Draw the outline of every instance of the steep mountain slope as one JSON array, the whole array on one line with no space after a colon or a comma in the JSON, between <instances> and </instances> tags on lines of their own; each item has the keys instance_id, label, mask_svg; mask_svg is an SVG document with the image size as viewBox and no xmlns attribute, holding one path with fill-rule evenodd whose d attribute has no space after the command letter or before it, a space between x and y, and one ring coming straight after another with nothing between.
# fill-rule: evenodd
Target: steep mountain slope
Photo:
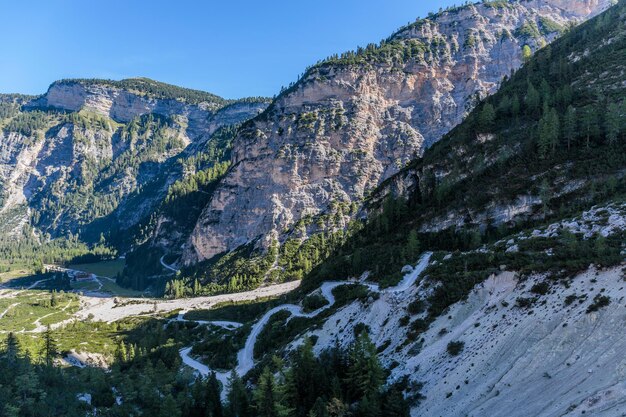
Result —
<instances>
[{"instance_id":1,"label":"steep mountain slope","mask_svg":"<svg viewBox=\"0 0 626 417\"><path fill-rule=\"evenodd\" d=\"M541 50L503 85L497 93L483 102L456 128L411 165L377 189L369 200L370 220L304 280L300 288L285 304L268 303L266 314L252 319L252 330L243 343L241 330L230 336L209 337L182 353L191 366L223 367L230 360L243 373L254 358L258 368L245 376L260 387L259 367L276 369L279 382L289 386L291 375L280 375L281 361L273 358L278 352L287 363L301 354L293 350L309 341L320 356L337 346L347 347L367 331L391 376L390 385L402 387L404 397L410 399L412 416L507 416L620 415L624 413L624 351L626 344L622 331L626 273L626 182L623 175L626 164L626 67L626 2L621 3ZM337 409L337 400L357 411L361 406L330 395L319 400L327 409ZM429 266L411 282L419 258ZM275 404L288 405L291 397L277 395ZM527 193L526 204L506 208ZM352 286L340 288L348 277L353 277ZM236 345L247 355L233 356ZM519 95L519 109L510 104ZM195 351L199 362L188 356Z\"/></svg>"},{"instance_id":2,"label":"steep mountain slope","mask_svg":"<svg viewBox=\"0 0 626 417\"><path fill-rule=\"evenodd\" d=\"M369 277L383 282L406 262L414 263L418 246L439 250L410 296L361 299L329 317L323 326L304 332L315 339L318 353L336 343L349 344L358 329L367 328L396 381L405 381L408 395L415 399L411 415L523 416L528 415L555 416L588 414L606 416L623 415L624 341L620 327L623 314L626 244L625 180L626 92L624 55L626 51L626 3L622 3L541 51L445 138L406 169L379 188L371 200L372 220L304 282L305 288L314 289L321 279L332 280L339 276L357 276L369 269ZM550 89L533 104L532 84L543 85ZM522 106L517 114L504 105L518 93ZM408 197L408 205L391 204L390 195ZM557 134L548 121L557 113ZM303 327L291 329L296 335Z\"/></svg>"},{"instance_id":3,"label":"steep mountain slope","mask_svg":"<svg viewBox=\"0 0 626 417\"><path fill-rule=\"evenodd\" d=\"M339 252L347 256L336 256L315 273L325 278L337 273L359 276L366 268L383 271L403 265L402 247L407 244L410 230L413 238L429 246L462 249L482 240L488 240L535 223L574 214L595 204L602 204L624 193L624 111L623 57L625 49L622 27L614 15L619 9L611 14L603 15L580 29L540 51L535 58L504 84L497 94L489 98L459 126L417 160L382 184L366 203L368 211L373 218L361 232L353 235ZM612 28L606 22L616 22Z\"/></svg>"},{"instance_id":4,"label":"steep mountain slope","mask_svg":"<svg viewBox=\"0 0 626 417\"><path fill-rule=\"evenodd\" d=\"M229 101L207 93L185 89L145 79L133 79L118 81L96 80L64 80L53 83L46 94L36 99L3 97L0 124L0 150L2 197L2 231L19 236L24 225L28 224L55 237L80 232L87 240L97 240L101 232L108 236L119 229L127 229L146 217L166 195L169 185L186 174L177 159L199 154L210 148L212 135L221 128L241 123L261 112L267 105L264 99ZM222 149L210 164L227 157L226 149ZM128 199L133 194L141 194L140 198Z\"/></svg>"},{"instance_id":5,"label":"steep mountain slope","mask_svg":"<svg viewBox=\"0 0 626 417\"><path fill-rule=\"evenodd\" d=\"M0 332L10 332L0 350L0 396L7 412L32 415L108 415L205 416L287 415L300 417L357 416L623 416L626 375L624 320L626 285L626 0L571 30L535 54L491 96L478 103L464 120L417 158L372 189L362 206L336 202L328 215L296 223L299 234L330 221L337 229L302 242L297 235L255 256L252 244L200 264L220 274L207 286L203 269L182 268L182 281L162 250L182 241L206 202L212 199L230 160L227 156L238 128L226 125L207 139L190 143L165 170L179 166L185 174L169 187L148 224L142 223L136 236L151 235L130 257L124 284L141 286L141 261L160 271L170 297L216 292L236 292L243 285L275 279L274 270L304 279L237 294L175 300L89 297L31 290L69 284L62 276L28 277L0 290ZM142 125L152 133L185 128L163 116L147 114L136 123L134 143L151 142ZM13 117L13 107L33 99L10 96L0 110L13 130L40 129L28 116ZM87 118L90 123L113 122L108 116L54 111L45 117ZM152 193L147 185L127 199L140 205ZM88 358L96 358L107 370L89 368ZM343 232L348 216L358 217ZM46 320L53 329L43 334Z\"/></svg>"},{"instance_id":6,"label":"steep mountain slope","mask_svg":"<svg viewBox=\"0 0 626 417\"><path fill-rule=\"evenodd\" d=\"M309 69L301 80L280 95L264 113L246 125L234 141L232 167L220 184L197 224L183 254L183 263L192 264L252 242L258 247L269 248L277 239L282 243L287 236L300 240L318 232L344 226L350 210L338 212L330 207L357 203L382 181L387 179L458 123L480 98L494 91L504 76L520 66L528 50L535 50L557 37L571 23L583 20L605 8L608 1L570 1L486 2L445 11L404 28L379 45L331 58ZM338 222L330 223L325 218L336 215Z\"/></svg>"}]
</instances>

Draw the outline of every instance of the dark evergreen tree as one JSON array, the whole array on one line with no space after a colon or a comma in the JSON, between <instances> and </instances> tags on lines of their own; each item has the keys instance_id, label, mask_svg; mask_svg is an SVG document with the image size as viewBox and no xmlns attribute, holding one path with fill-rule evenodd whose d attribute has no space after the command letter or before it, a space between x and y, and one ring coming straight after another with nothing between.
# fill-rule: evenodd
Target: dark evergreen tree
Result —
<instances>
[{"instance_id":1,"label":"dark evergreen tree","mask_svg":"<svg viewBox=\"0 0 626 417\"><path fill-rule=\"evenodd\" d=\"M252 413L250 407L250 398L245 386L235 371L232 371L229 381L229 389L227 397L227 405L225 414L229 417L252 417Z\"/></svg>"},{"instance_id":2,"label":"dark evergreen tree","mask_svg":"<svg viewBox=\"0 0 626 417\"><path fill-rule=\"evenodd\" d=\"M577 137L578 132L577 127L577 113L575 108L570 105L567 109L565 113L563 124L563 136L567 143L567 149L570 150L571 144Z\"/></svg>"},{"instance_id":3,"label":"dark evergreen tree","mask_svg":"<svg viewBox=\"0 0 626 417\"><path fill-rule=\"evenodd\" d=\"M375 345L372 343L366 331L358 335L355 341L351 346L348 353L348 369L347 373L348 393L352 399L362 398L368 396L372 402L379 396L384 379L384 372L378 359Z\"/></svg>"},{"instance_id":4,"label":"dark evergreen tree","mask_svg":"<svg viewBox=\"0 0 626 417\"><path fill-rule=\"evenodd\" d=\"M531 82L529 82L528 87L525 98L526 112L530 116L538 116L540 112L541 108L541 98L540 94Z\"/></svg>"},{"instance_id":5,"label":"dark evergreen tree","mask_svg":"<svg viewBox=\"0 0 626 417\"><path fill-rule=\"evenodd\" d=\"M487 132L493 129L496 115L494 108L490 103L486 103L483 107L479 115L479 129L483 132Z\"/></svg>"},{"instance_id":6,"label":"dark evergreen tree","mask_svg":"<svg viewBox=\"0 0 626 417\"><path fill-rule=\"evenodd\" d=\"M223 417L223 411L220 396L220 385L218 381L214 372L212 372L208 377L206 384L206 404L205 417Z\"/></svg>"},{"instance_id":7,"label":"dark evergreen tree","mask_svg":"<svg viewBox=\"0 0 626 417\"><path fill-rule=\"evenodd\" d=\"M274 376L269 368L267 366L263 371L259 378L258 385L255 390L254 395L256 414L259 417L279 417L277 402L276 382Z\"/></svg>"},{"instance_id":8,"label":"dark evergreen tree","mask_svg":"<svg viewBox=\"0 0 626 417\"><path fill-rule=\"evenodd\" d=\"M43 337L44 343L42 354L46 366L52 366L54 360L59 353L52 329L48 324L45 332Z\"/></svg>"},{"instance_id":9,"label":"dark evergreen tree","mask_svg":"<svg viewBox=\"0 0 626 417\"><path fill-rule=\"evenodd\" d=\"M625 105L620 105L617 103L610 103L607 108L605 123L606 138L608 142L612 147L616 144L621 137L626 117L626 113L622 113L624 110Z\"/></svg>"}]
</instances>

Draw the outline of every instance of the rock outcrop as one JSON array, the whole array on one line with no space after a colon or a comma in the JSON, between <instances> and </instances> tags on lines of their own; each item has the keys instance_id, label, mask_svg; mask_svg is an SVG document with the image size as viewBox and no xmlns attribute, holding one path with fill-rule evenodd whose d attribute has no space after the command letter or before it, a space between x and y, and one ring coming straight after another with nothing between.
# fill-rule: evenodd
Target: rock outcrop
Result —
<instances>
[{"instance_id":1,"label":"rock outcrop","mask_svg":"<svg viewBox=\"0 0 626 417\"><path fill-rule=\"evenodd\" d=\"M189 136L209 135L225 124L237 124L249 119L253 115L264 110L268 106L264 101L232 102L208 95L204 101L191 102L179 97L158 97L144 91L125 88L117 85L113 82L94 80L62 80L52 84L45 95L27 104L27 108L35 109L40 108L51 108L74 112L83 111L95 113L121 123L127 123L138 117L148 114L157 114L168 117L184 118L188 122ZM165 85L147 79L146 83L153 83L157 85ZM177 89L184 89L172 86Z\"/></svg>"}]
</instances>

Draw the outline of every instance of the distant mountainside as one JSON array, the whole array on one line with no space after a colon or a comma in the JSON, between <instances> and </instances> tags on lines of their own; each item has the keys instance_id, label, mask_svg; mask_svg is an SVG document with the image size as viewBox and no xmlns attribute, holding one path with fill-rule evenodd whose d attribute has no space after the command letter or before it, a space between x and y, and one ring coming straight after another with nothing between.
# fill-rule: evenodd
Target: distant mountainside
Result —
<instances>
[{"instance_id":1,"label":"distant mountainside","mask_svg":"<svg viewBox=\"0 0 626 417\"><path fill-rule=\"evenodd\" d=\"M583 25L543 49L501 86L497 93L483 101L463 122L399 172L381 184L365 202L363 214L368 220L365 226L348 238L343 246L311 273L311 281L330 279L335 275L357 276L368 270L372 279L388 277L390 270L400 269L406 260L404 254L406 246L463 250L539 224L577 215L595 205L608 205L622 202L626 191L626 141L626 85L624 81L626 42L624 22L625 5L621 4Z\"/></svg>"},{"instance_id":2,"label":"distant mountainside","mask_svg":"<svg viewBox=\"0 0 626 417\"><path fill-rule=\"evenodd\" d=\"M98 240L101 233L108 237L121 229L128 229L150 214L167 193L172 183L197 169L203 169L227 158L228 150L223 147L213 150L211 155L203 155L213 147L211 137L221 129L238 125L264 110L268 103L266 99L226 100L208 93L178 87L146 79L118 80L64 80L53 83L45 95L36 98L7 95L0 98L0 183L1 187L0 212L3 232L19 236L25 226L33 227L36 234L48 234L53 237L77 234L88 240ZM197 160L197 165L180 162L190 158Z\"/></svg>"},{"instance_id":3,"label":"distant mountainside","mask_svg":"<svg viewBox=\"0 0 626 417\"><path fill-rule=\"evenodd\" d=\"M184 265L188 286L196 278L221 290L233 279L247 287L269 279L280 280L302 277L311 267L292 269L294 251L308 247L306 243L322 232L333 233L344 230L360 209L363 201L380 183L394 175L460 122L482 98L496 90L503 78L519 67L533 52L557 38L572 25L604 10L610 2L581 0L577 1L484 2L449 9L405 27L380 44L329 58L310 68L300 80L281 93L262 114L243 125L234 139L229 170L216 186L187 240L180 236L172 240L170 227L151 235L152 256L147 246L141 249L134 259L154 261L158 252L182 256L178 263ZM148 270L141 262L129 274Z\"/></svg>"}]
</instances>

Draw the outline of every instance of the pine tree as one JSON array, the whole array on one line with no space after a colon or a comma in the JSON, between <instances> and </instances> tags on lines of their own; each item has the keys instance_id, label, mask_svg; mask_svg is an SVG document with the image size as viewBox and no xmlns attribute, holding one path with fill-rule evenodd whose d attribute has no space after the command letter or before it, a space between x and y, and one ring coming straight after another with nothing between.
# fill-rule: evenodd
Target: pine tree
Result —
<instances>
[{"instance_id":1,"label":"pine tree","mask_svg":"<svg viewBox=\"0 0 626 417\"><path fill-rule=\"evenodd\" d=\"M407 402L404 397L401 391L397 389L393 388L387 393L384 399L381 412L383 416L390 417L410 417L410 409Z\"/></svg>"},{"instance_id":2,"label":"pine tree","mask_svg":"<svg viewBox=\"0 0 626 417\"><path fill-rule=\"evenodd\" d=\"M357 400L366 396L372 400L378 396L384 380L384 371L378 359L375 345L370 340L367 332L361 332L349 349L349 362L347 374L349 393L353 399Z\"/></svg>"},{"instance_id":3,"label":"pine tree","mask_svg":"<svg viewBox=\"0 0 626 417\"><path fill-rule=\"evenodd\" d=\"M541 98L544 103L549 103L552 95L552 90L550 86L546 80L542 78L539 89Z\"/></svg>"},{"instance_id":4,"label":"pine tree","mask_svg":"<svg viewBox=\"0 0 626 417\"><path fill-rule=\"evenodd\" d=\"M377 396L365 395L359 403L357 408L359 417L380 417L380 405L379 400Z\"/></svg>"},{"instance_id":5,"label":"pine tree","mask_svg":"<svg viewBox=\"0 0 626 417\"><path fill-rule=\"evenodd\" d=\"M511 113L513 117L517 120L519 116L520 112L520 106L521 108L519 97L517 93L513 95L513 98L511 104Z\"/></svg>"},{"instance_id":6,"label":"pine tree","mask_svg":"<svg viewBox=\"0 0 626 417\"><path fill-rule=\"evenodd\" d=\"M259 417L279 417L276 396L277 396L274 376L269 368L265 367L259 379L257 387L254 393L254 397L257 415Z\"/></svg>"},{"instance_id":7,"label":"pine tree","mask_svg":"<svg viewBox=\"0 0 626 417\"><path fill-rule=\"evenodd\" d=\"M116 351L115 357L116 359L119 363L123 363L127 361L127 351L125 343L121 340L118 344Z\"/></svg>"},{"instance_id":8,"label":"pine tree","mask_svg":"<svg viewBox=\"0 0 626 417\"><path fill-rule=\"evenodd\" d=\"M499 113L505 115L510 115L511 111L511 99L509 95L505 95L500 101L497 108L498 112Z\"/></svg>"},{"instance_id":9,"label":"pine tree","mask_svg":"<svg viewBox=\"0 0 626 417\"><path fill-rule=\"evenodd\" d=\"M557 110L553 108L550 112L550 125L551 129L550 144L553 155L559 145L560 131L560 121Z\"/></svg>"},{"instance_id":10,"label":"pine tree","mask_svg":"<svg viewBox=\"0 0 626 417\"><path fill-rule=\"evenodd\" d=\"M313 352L313 345L308 337L297 351L293 361L293 366L287 374L286 391L289 406L293 407L297 416L305 416L308 411L312 408L317 398L322 395L327 384L323 376L319 371L319 365Z\"/></svg>"},{"instance_id":11,"label":"pine tree","mask_svg":"<svg viewBox=\"0 0 626 417\"><path fill-rule=\"evenodd\" d=\"M329 414L327 410L325 401L320 397L318 397L313 406L308 414L308 416L313 417L329 417Z\"/></svg>"},{"instance_id":12,"label":"pine tree","mask_svg":"<svg viewBox=\"0 0 626 417\"><path fill-rule=\"evenodd\" d=\"M206 383L206 388L207 392L206 397L206 404L205 417L223 417L223 411L220 396L220 386L218 381L214 372L212 372L209 376Z\"/></svg>"},{"instance_id":13,"label":"pine tree","mask_svg":"<svg viewBox=\"0 0 626 417\"><path fill-rule=\"evenodd\" d=\"M540 121L538 129L539 131L537 147L538 145L538 154L541 159L545 159L548 153L550 141L550 129L548 125L549 122L546 114Z\"/></svg>"},{"instance_id":14,"label":"pine tree","mask_svg":"<svg viewBox=\"0 0 626 417\"><path fill-rule=\"evenodd\" d=\"M4 356L9 363L13 362L17 359L19 350L19 344L13 332L10 332L7 337L4 350Z\"/></svg>"},{"instance_id":15,"label":"pine tree","mask_svg":"<svg viewBox=\"0 0 626 417\"><path fill-rule=\"evenodd\" d=\"M414 260L420 249L420 243L418 238L417 231L414 229L409 232L409 234L407 239L407 243L404 249L404 256L405 260L411 262Z\"/></svg>"},{"instance_id":16,"label":"pine tree","mask_svg":"<svg viewBox=\"0 0 626 417\"><path fill-rule=\"evenodd\" d=\"M56 342L52 331L50 325L48 325L44 334L44 344L43 351L44 363L48 366L52 366L54 359L58 354L58 350Z\"/></svg>"},{"instance_id":17,"label":"pine tree","mask_svg":"<svg viewBox=\"0 0 626 417\"><path fill-rule=\"evenodd\" d=\"M582 121L582 128L586 138L586 147L589 148L590 144L590 139L597 136L599 132L598 116L595 105L588 105L583 109L581 121Z\"/></svg>"},{"instance_id":18,"label":"pine tree","mask_svg":"<svg viewBox=\"0 0 626 417\"><path fill-rule=\"evenodd\" d=\"M161 402L158 407L159 412L158 417L181 417L181 413L179 405L171 394L168 394Z\"/></svg>"},{"instance_id":19,"label":"pine tree","mask_svg":"<svg viewBox=\"0 0 626 417\"><path fill-rule=\"evenodd\" d=\"M532 116L536 116L539 114L541 106L541 97L539 93L530 81L528 84L528 89L525 98L525 102L527 110L527 114Z\"/></svg>"},{"instance_id":20,"label":"pine tree","mask_svg":"<svg viewBox=\"0 0 626 417\"><path fill-rule=\"evenodd\" d=\"M544 114L539 123L539 154L541 158L545 158L549 149L553 154L558 144L559 136L559 126L560 122L557 113L555 109L551 109L546 106Z\"/></svg>"},{"instance_id":21,"label":"pine tree","mask_svg":"<svg viewBox=\"0 0 626 417\"><path fill-rule=\"evenodd\" d=\"M572 142L577 138L578 131L577 130L577 113L575 108L570 105L567 109L564 118L563 135L567 142L567 147L569 151Z\"/></svg>"},{"instance_id":22,"label":"pine tree","mask_svg":"<svg viewBox=\"0 0 626 417\"><path fill-rule=\"evenodd\" d=\"M496 116L494 108L492 104L486 103L483 107L479 115L479 129L484 132L487 132L493 129L494 123Z\"/></svg>"},{"instance_id":23,"label":"pine tree","mask_svg":"<svg viewBox=\"0 0 626 417\"><path fill-rule=\"evenodd\" d=\"M626 118L626 114L622 116L621 111L620 105L616 103L610 103L607 108L606 118L605 123L605 127L606 137L609 144L613 146L617 143L620 138L622 127L623 122L624 124L623 118Z\"/></svg>"},{"instance_id":24,"label":"pine tree","mask_svg":"<svg viewBox=\"0 0 626 417\"><path fill-rule=\"evenodd\" d=\"M233 369L229 381L229 388L227 398L228 401L226 410L229 417L251 417L252 415L250 408L250 400L245 386L234 370Z\"/></svg>"}]
</instances>

